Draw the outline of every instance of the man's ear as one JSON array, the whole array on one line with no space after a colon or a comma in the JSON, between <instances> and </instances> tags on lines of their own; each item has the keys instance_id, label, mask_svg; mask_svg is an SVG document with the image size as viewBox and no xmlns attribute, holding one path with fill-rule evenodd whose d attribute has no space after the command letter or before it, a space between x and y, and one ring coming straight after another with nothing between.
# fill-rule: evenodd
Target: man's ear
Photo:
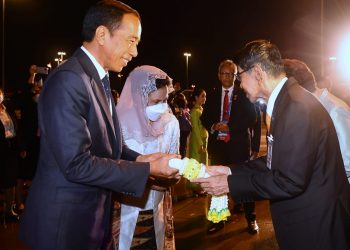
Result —
<instances>
[{"instance_id":1,"label":"man's ear","mask_svg":"<svg viewBox=\"0 0 350 250\"><path fill-rule=\"evenodd\" d=\"M264 76L264 71L262 69L260 64L256 64L254 68L253 68L256 80L260 82L263 80Z\"/></svg>"},{"instance_id":2,"label":"man's ear","mask_svg":"<svg viewBox=\"0 0 350 250\"><path fill-rule=\"evenodd\" d=\"M95 32L95 38L97 41L99 45L104 45L105 43L106 36L107 36L109 31L108 31L107 27L106 27L102 25L101 25L99 26L98 26Z\"/></svg>"}]
</instances>

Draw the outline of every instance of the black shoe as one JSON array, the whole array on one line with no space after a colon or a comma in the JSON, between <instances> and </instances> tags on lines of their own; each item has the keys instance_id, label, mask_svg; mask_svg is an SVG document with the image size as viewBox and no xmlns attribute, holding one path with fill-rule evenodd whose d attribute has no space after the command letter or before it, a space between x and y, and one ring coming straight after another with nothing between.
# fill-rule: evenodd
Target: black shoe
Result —
<instances>
[{"instance_id":1,"label":"black shoe","mask_svg":"<svg viewBox=\"0 0 350 250\"><path fill-rule=\"evenodd\" d=\"M224 228L224 223L225 222L221 221L218 223L210 223L210 224L207 230L207 234L211 234L215 233L220 230Z\"/></svg>"},{"instance_id":2,"label":"black shoe","mask_svg":"<svg viewBox=\"0 0 350 250\"><path fill-rule=\"evenodd\" d=\"M256 234L259 230L258 224L257 223L255 219L254 221L252 221L248 222L248 232L253 235L254 234Z\"/></svg>"}]
</instances>

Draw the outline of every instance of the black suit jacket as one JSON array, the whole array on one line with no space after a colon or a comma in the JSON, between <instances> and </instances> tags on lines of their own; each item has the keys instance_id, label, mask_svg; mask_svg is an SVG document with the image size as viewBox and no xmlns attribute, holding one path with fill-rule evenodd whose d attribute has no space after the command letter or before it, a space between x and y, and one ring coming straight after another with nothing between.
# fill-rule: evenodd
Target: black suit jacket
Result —
<instances>
[{"instance_id":1,"label":"black suit jacket","mask_svg":"<svg viewBox=\"0 0 350 250\"><path fill-rule=\"evenodd\" d=\"M135 160L138 154L124 146L122 140L116 112L114 106L111 115L98 72L89 58L80 48L71 58L51 73L46 82L40 96L38 108L41 137L41 149L37 171L27 198L25 211L21 222L20 235L21 239L34 249L96 249L100 248L108 228L111 204L111 192L115 191L130 195L142 196L149 173L149 163L139 163L120 160L120 159Z\"/></svg>"},{"instance_id":2,"label":"black suit jacket","mask_svg":"<svg viewBox=\"0 0 350 250\"><path fill-rule=\"evenodd\" d=\"M290 79L285 84L276 100L272 116L270 137L273 136L271 170L267 168L265 159L261 158L231 169L232 173L228 178L230 192L235 201L240 202L267 199L271 201L270 208L277 240L281 249L350 249L349 239L350 213L350 186L346 178L343 163L336 132L330 117L327 112L314 96L299 86L294 79Z\"/></svg>"},{"instance_id":3,"label":"black suit jacket","mask_svg":"<svg viewBox=\"0 0 350 250\"><path fill-rule=\"evenodd\" d=\"M244 91L237 86L235 86L231 97L231 111L228 125L230 132L231 139L228 143L217 140L218 131L209 134L208 151L211 155L213 159L220 159L218 160L214 160L213 164L222 164L226 165L230 164L243 162L249 159L250 151L250 133L249 128L253 127L257 120L258 119L256 111L254 106L247 98ZM201 118L202 123L210 133L213 124L220 122L221 108L222 88L220 87L208 94L206 104L205 104Z\"/></svg>"}]
</instances>

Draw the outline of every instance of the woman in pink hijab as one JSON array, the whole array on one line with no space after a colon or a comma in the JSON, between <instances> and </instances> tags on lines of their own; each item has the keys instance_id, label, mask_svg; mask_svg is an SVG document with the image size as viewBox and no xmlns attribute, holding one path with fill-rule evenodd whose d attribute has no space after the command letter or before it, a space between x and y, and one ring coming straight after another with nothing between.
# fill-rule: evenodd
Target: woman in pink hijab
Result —
<instances>
[{"instance_id":1,"label":"woman in pink hijab","mask_svg":"<svg viewBox=\"0 0 350 250\"><path fill-rule=\"evenodd\" d=\"M171 153L178 153L179 147L179 126L178 121L169 108L167 102L170 87L172 86L172 80L164 71L152 66L141 66L134 69L129 75L121 94L117 107L118 116L122 131L124 142L128 147L142 154L146 154L158 152ZM169 184L158 180L150 180L148 189L141 199L128 196L122 197L119 249L129 249L138 245L144 248L155 248L155 244L158 249L175 249L175 244L173 230L173 225L171 207L171 198ZM150 225L154 224L154 235L147 240L142 242L137 241L137 235L135 229L138 217L152 215L154 220L150 220ZM142 234L142 238L146 237Z\"/></svg>"}]
</instances>

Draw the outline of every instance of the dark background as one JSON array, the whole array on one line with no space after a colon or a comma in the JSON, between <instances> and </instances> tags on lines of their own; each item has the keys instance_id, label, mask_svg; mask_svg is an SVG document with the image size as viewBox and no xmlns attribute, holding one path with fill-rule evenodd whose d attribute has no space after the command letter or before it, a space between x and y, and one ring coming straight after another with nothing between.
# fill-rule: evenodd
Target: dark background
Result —
<instances>
[{"instance_id":1,"label":"dark background","mask_svg":"<svg viewBox=\"0 0 350 250\"><path fill-rule=\"evenodd\" d=\"M321 64L323 60L327 66L328 57L335 54L340 37L346 30L350 31L350 0L324 0L324 58L321 57L321 0L262 0L238 1L234 0L220 1L198 1L194 0L180 1L153 0L125 0L124 2L138 10L142 19L142 40L139 46L139 55L122 72L122 80L120 84L116 74L112 74L112 87L120 90L128 72L138 65L147 64L159 67L165 71L175 80L181 81L185 86L186 78L186 60L183 53L189 51L192 55L189 59L189 82L205 88L209 88L217 83L217 67L221 60L233 57L234 53L248 41L262 38L267 39L278 45L284 57L297 58L305 61L318 76L321 74ZM65 51L68 58L81 44L80 33L83 16L89 6L96 1L88 0L81 1L73 0L5 0L5 89L14 89L27 81L28 75L28 69L31 64L43 66L50 62L54 67L58 64L54 61L58 51Z\"/></svg>"}]
</instances>

